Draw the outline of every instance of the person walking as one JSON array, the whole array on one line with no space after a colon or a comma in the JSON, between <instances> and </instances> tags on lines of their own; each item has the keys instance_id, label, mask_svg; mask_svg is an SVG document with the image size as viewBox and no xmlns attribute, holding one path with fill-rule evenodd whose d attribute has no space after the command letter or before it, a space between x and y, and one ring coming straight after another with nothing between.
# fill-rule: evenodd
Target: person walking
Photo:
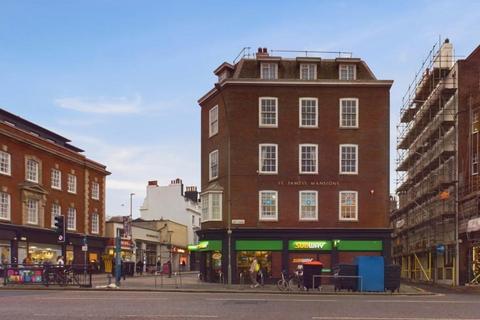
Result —
<instances>
[{"instance_id":1,"label":"person walking","mask_svg":"<svg viewBox=\"0 0 480 320\"><path fill-rule=\"evenodd\" d=\"M58 256L57 261L57 265L60 266L64 266L65 264L65 263L62 256Z\"/></svg>"},{"instance_id":2,"label":"person walking","mask_svg":"<svg viewBox=\"0 0 480 320\"><path fill-rule=\"evenodd\" d=\"M260 268L260 267L256 258L254 258L250 266L249 273L250 271L250 277L252 284L250 287L253 288L260 286L259 285L257 281L257 275Z\"/></svg>"}]
</instances>

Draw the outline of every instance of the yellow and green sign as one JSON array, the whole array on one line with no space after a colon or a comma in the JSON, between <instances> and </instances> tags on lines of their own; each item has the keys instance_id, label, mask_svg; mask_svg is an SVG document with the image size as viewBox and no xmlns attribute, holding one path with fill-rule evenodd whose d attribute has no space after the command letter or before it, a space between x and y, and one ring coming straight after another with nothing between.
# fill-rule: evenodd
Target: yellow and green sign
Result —
<instances>
[{"instance_id":1,"label":"yellow and green sign","mask_svg":"<svg viewBox=\"0 0 480 320\"><path fill-rule=\"evenodd\" d=\"M222 249L222 241L220 240L204 240L206 241L201 241L196 245L189 245L188 248L189 251L221 251Z\"/></svg>"},{"instance_id":2,"label":"yellow and green sign","mask_svg":"<svg viewBox=\"0 0 480 320\"><path fill-rule=\"evenodd\" d=\"M289 240L289 251L329 251L335 248L339 251L383 251L383 242L380 240Z\"/></svg>"},{"instance_id":3,"label":"yellow and green sign","mask_svg":"<svg viewBox=\"0 0 480 320\"><path fill-rule=\"evenodd\" d=\"M293 240L289 241L289 250L292 251L308 250L313 251L331 250L332 248L332 241L328 240Z\"/></svg>"}]
</instances>

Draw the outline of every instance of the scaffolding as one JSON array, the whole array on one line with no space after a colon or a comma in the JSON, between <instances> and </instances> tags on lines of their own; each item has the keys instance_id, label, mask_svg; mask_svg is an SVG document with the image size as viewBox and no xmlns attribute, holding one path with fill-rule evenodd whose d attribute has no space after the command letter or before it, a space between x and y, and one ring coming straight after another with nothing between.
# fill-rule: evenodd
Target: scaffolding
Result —
<instances>
[{"instance_id":1,"label":"scaffolding","mask_svg":"<svg viewBox=\"0 0 480 320\"><path fill-rule=\"evenodd\" d=\"M392 213L391 220L394 231L393 248L393 258L402 265L402 276L413 280L454 282L454 264L449 254L455 243L456 183L456 161L455 157L456 145L456 135L455 120L458 107L457 86L453 47L448 40L440 41L433 46L403 97L400 118L400 123L397 127L397 193L399 200L399 208Z\"/></svg>"}]
</instances>

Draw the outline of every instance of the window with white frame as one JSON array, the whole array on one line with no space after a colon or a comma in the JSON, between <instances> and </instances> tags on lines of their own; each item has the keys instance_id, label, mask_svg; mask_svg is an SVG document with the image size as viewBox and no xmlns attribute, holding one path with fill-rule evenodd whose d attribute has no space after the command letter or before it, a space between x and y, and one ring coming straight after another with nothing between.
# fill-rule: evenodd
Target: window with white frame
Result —
<instances>
[{"instance_id":1,"label":"window with white frame","mask_svg":"<svg viewBox=\"0 0 480 320\"><path fill-rule=\"evenodd\" d=\"M358 98L341 98L340 101L340 128L358 128Z\"/></svg>"},{"instance_id":2,"label":"window with white frame","mask_svg":"<svg viewBox=\"0 0 480 320\"><path fill-rule=\"evenodd\" d=\"M318 195L317 191L299 191L299 220L318 220L318 207L317 203L318 199Z\"/></svg>"},{"instance_id":3,"label":"window with white frame","mask_svg":"<svg viewBox=\"0 0 480 320\"><path fill-rule=\"evenodd\" d=\"M265 190L267 191L259 191L259 220L278 220L278 195L277 191Z\"/></svg>"},{"instance_id":4,"label":"window with white frame","mask_svg":"<svg viewBox=\"0 0 480 320\"><path fill-rule=\"evenodd\" d=\"M99 233L99 214L97 213L93 213L92 216L92 228L91 226L92 233L97 234Z\"/></svg>"},{"instance_id":5,"label":"window with white frame","mask_svg":"<svg viewBox=\"0 0 480 320\"><path fill-rule=\"evenodd\" d=\"M317 127L318 111L318 98L299 98L299 117L300 121L299 126L302 127Z\"/></svg>"},{"instance_id":6,"label":"window with white frame","mask_svg":"<svg viewBox=\"0 0 480 320\"><path fill-rule=\"evenodd\" d=\"M300 64L300 79L303 80L315 80L317 77L317 65L315 64Z\"/></svg>"},{"instance_id":7,"label":"window with white frame","mask_svg":"<svg viewBox=\"0 0 480 320\"><path fill-rule=\"evenodd\" d=\"M209 155L209 180L212 180L218 178L219 170L219 161L218 150L213 150Z\"/></svg>"},{"instance_id":8,"label":"window with white frame","mask_svg":"<svg viewBox=\"0 0 480 320\"><path fill-rule=\"evenodd\" d=\"M206 221L222 221L222 192L209 192L201 195L202 213L202 217L201 221L205 222Z\"/></svg>"},{"instance_id":9,"label":"window with white frame","mask_svg":"<svg viewBox=\"0 0 480 320\"><path fill-rule=\"evenodd\" d=\"M276 144L259 144L259 173L275 174L278 173L278 155L277 148L278 148Z\"/></svg>"},{"instance_id":10,"label":"window with white frame","mask_svg":"<svg viewBox=\"0 0 480 320\"><path fill-rule=\"evenodd\" d=\"M69 174L68 175L68 179L67 183L68 185L67 191L70 193L74 193L75 194L77 190L77 178L75 175Z\"/></svg>"},{"instance_id":11,"label":"window with white frame","mask_svg":"<svg viewBox=\"0 0 480 320\"><path fill-rule=\"evenodd\" d=\"M478 110L477 110L472 113L472 133L477 133L479 131L480 115L480 111Z\"/></svg>"},{"instance_id":12,"label":"window with white frame","mask_svg":"<svg viewBox=\"0 0 480 320\"><path fill-rule=\"evenodd\" d=\"M11 155L8 153L4 151L0 151L0 174L11 175Z\"/></svg>"},{"instance_id":13,"label":"window with white frame","mask_svg":"<svg viewBox=\"0 0 480 320\"><path fill-rule=\"evenodd\" d=\"M209 110L209 137L210 137L218 133L218 106L214 106L213 108Z\"/></svg>"},{"instance_id":14,"label":"window with white frame","mask_svg":"<svg viewBox=\"0 0 480 320\"><path fill-rule=\"evenodd\" d=\"M274 80L278 78L278 67L277 63L261 63L261 79L268 80Z\"/></svg>"},{"instance_id":15,"label":"window with white frame","mask_svg":"<svg viewBox=\"0 0 480 320\"><path fill-rule=\"evenodd\" d=\"M318 173L318 146L315 144L301 144L299 147L299 170L301 174L314 174Z\"/></svg>"},{"instance_id":16,"label":"window with white frame","mask_svg":"<svg viewBox=\"0 0 480 320\"><path fill-rule=\"evenodd\" d=\"M273 97L259 97L259 127L278 127L278 99Z\"/></svg>"},{"instance_id":17,"label":"window with white frame","mask_svg":"<svg viewBox=\"0 0 480 320\"><path fill-rule=\"evenodd\" d=\"M57 169L52 169L51 174L51 188L59 190L61 190L61 171Z\"/></svg>"},{"instance_id":18,"label":"window with white frame","mask_svg":"<svg viewBox=\"0 0 480 320\"><path fill-rule=\"evenodd\" d=\"M61 206L58 204L54 203L52 204L51 219L51 227L54 228L55 228L55 217L60 216L61 214Z\"/></svg>"},{"instance_id":19,"label":"window with white frame","mask_svg":"<svg viewBox=\"0 0 480 320\"><path fill-rule=\"evenodd\" d=\"M92 185L92 199L97 200L99 200L100 196L100 186L98 182L93 182Z\"/></svg>"},{"instance_id":20,"label":"window with white frame","mask_svg":"<svg viewBox=\"0 0 480 320\"><path fill-rule=\"evenodd\" d=\"M30 224L38 224L39 206L38 200L32 199L28 199L27 202L27 223Z\"/></svg>"},{"instance_id":21,"label":"window with white frame","mask_svg":"<svg viewBox=\"0 0 480 320\"><path fill-rule=\"evenodd\" d=\"M358 193L355 191L340 191L339 196L339 220L358 220Z\"/></svg>"},{"instance_id":22,"label":"window with white frame","mask_svg":"<svg viewBox=\"0 0 480 320\"><path fill-rule=\"evenodd\" d=\"M32 159L28 159L26 164L27 168L26 173L26 180L32 182L38 183L39 175L39 163L36 161Z\"/></svg>"},{"instance_id":23,"label":"window with white frame","mask_svg":"<svg viewBox=\"0 0 480 320\"><path fill-rule=\"evenodd\" d=\"M9 194L5 192L0 192L0 219L3 220L10 220L11 213L10 194Z\"/></svg>"},{"instance_id":24,"label":"window with white frame","mask_svg":"<svg viewBox=\"0 0 480 320\"><path fill-rule=\"evenodd\" d=\"M70 207L68 208L67 219L67 229L70 230L76 230L76 209L72 207Z\"/></svg>"},{"instance_id":25,"label":"window with white frame","mask_svg":"<svg viewBox=\"0 0 480 320\"><path fill-rule=\"evenodd\" d=\"M356 80L356 65L352 64L341 64L339 67L339 79L342 80Z\"/></svg>"},{"instance_id":26,"label":"window with white frame","mask_svg":"<svg viewBox=\"0 0 480 320\"><path fill-rule=\"evenodd\" d=\"M358 174L358 146L353 144L341 144L340 147L340 174Z\"/></svg>"}]
</instances>

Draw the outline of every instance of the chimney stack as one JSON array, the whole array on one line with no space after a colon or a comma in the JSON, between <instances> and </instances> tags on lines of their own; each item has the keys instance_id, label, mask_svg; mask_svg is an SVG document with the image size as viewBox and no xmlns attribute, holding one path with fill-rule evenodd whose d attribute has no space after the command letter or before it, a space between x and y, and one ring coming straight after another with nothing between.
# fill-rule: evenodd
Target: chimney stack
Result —
<instances>
[{"instance_id":1,"label":"chimney stack","mask_svg":"<svg viewBox=\"0 0 480 320\"><path fill-rule=\"evenodd\" d=\"M195 186L187 186L186 189L184 197L196 203L197 201L198 203L198 194L197 187Z\"/></svg>"},{"instance_id":2,"label":"chimney stack","mask_svg":"<svg viewBox=\"0 0 480 320\"><path fill-rule=\"evenodd\" d=\"M156 180L151 180L153 181L148 181L148 186L158 186L158 181Z\"/></svg>"},{"instance_id":3,"label":"chimney stack","mask_svg":"<svg viewBox=\"0 0 480 320\"><path fill-rule=\"evenodd\" d=\"M256 57L268 57L269 55L267 48L263 48L259 47L256 54Z\"/></svg>"}]
</instances>

